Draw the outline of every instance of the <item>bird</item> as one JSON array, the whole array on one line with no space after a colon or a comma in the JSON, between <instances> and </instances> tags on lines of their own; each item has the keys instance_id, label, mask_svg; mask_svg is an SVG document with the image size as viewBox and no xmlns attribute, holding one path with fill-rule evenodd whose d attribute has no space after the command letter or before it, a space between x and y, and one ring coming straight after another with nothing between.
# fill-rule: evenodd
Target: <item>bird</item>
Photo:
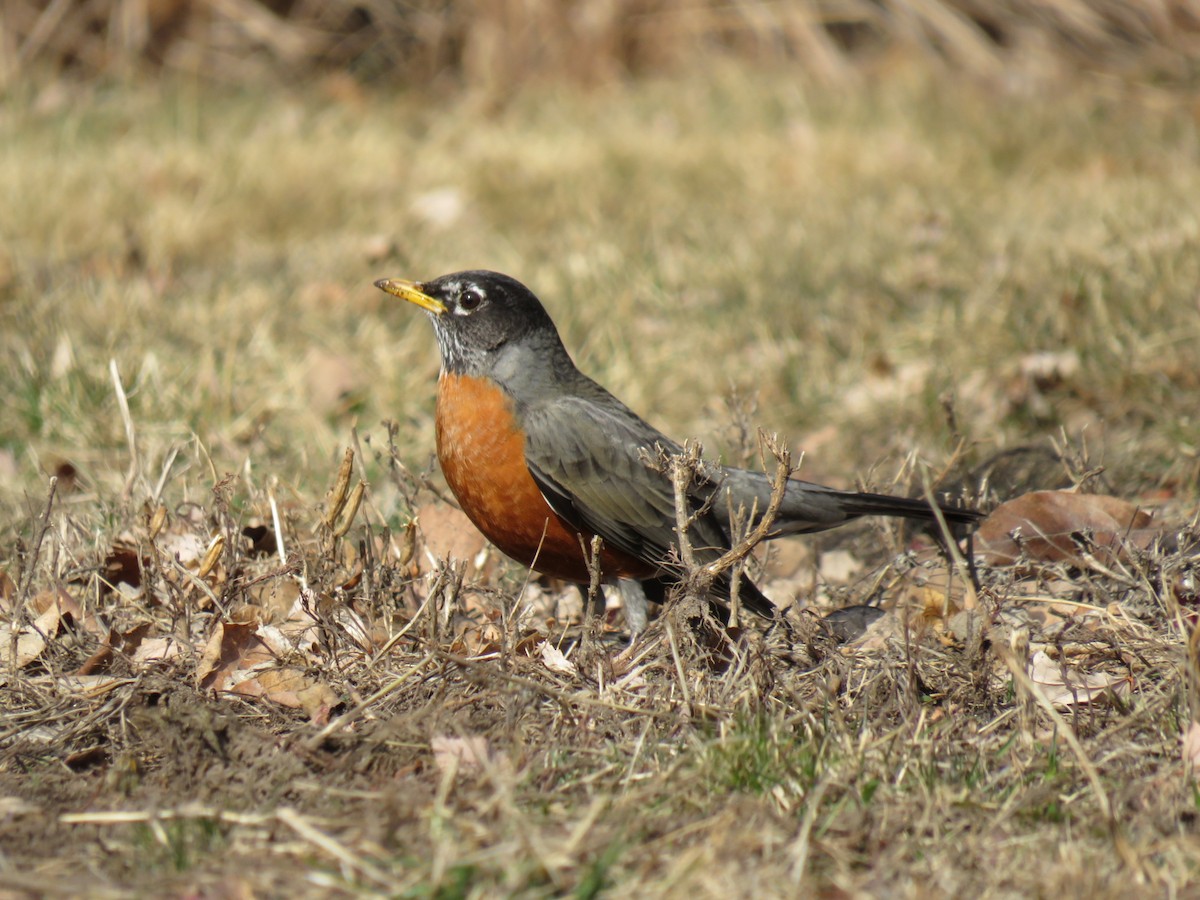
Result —
<instances>
[{"instance_id":1,"label":"bird","mask_svg":"<svg viewBox=\"0 0 1200 900\"><path fill-rule=\"evenodd\" d=\"M435 405L436 454L445 479L465 514L492 544L526 568L582 586L590 583L589 550L593 537L600 537L599 566L604 583L619 588L628 624L635 635L647 626L647 595L660 600L680 577L675 487L661 460L683 453L683 447L643 419L575 365L542 301L520 281L498 272L470 269L419 282L390 277L376 281L375 286L426 311L433 324L441 361ZM865 516L886 516L933 522L937 514L925 500L838 489L789 477L769 538L823 531ZM712 463L688 489L689 538L697 564L711 564L732 546L730 511L768 509L772 480L762 472ZM748 578L737 589L741 607L771 619L776 608ZM976 510L939 504L940 514L951 528L965 530L982 516ZM710 586L710 600L727 621L732 582L724 572Z\"/></svg>"}]
</instances>

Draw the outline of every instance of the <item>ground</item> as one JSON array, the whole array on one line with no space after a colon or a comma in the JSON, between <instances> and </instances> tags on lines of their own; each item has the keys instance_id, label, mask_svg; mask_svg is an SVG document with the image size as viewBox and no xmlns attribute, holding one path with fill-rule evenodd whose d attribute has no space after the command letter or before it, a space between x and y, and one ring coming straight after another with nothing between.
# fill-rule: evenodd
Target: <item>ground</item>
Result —
<instances>
[{"instance_id":1,"label":"ground","mask_svg":"<svg viewBox=\"0 0 1200 900\"><path fill-rule=\"evenodd\" d=\"M709 73L588 89L531 86L507 103L313 84L302 92L232 92L184 81L104 87L30 81L0 106L0 384L0 558L4 637L0 777L0 887L19 895L351 896L638 895L1157 895L1194 890L1198 874L1194 642L1200 320L1195 103L1158 85L1095 80L979 86L908 65L841 92L783 73L716 64ZM1014 562L988 557L975 588L932 538L880 522L777 544L751 570L787 612L725 632L686 599L670 604L631 648L617 613L589 625L576 592L498 559L456 515L431 458L436 350L428 323L370 286L380 276L422 278L479 265L518 276L543 298L579 365L672 436L702 438L710 455L760 465L757 428L781 434L809 479L907 494L931 485L991 509L1036 490L1068 488L1121 501L1070 505L1067 549L1018 546ZM867 634L840 643L821 623L828 611L864 603L888 612Z\"/></svg>"}]
</instances>

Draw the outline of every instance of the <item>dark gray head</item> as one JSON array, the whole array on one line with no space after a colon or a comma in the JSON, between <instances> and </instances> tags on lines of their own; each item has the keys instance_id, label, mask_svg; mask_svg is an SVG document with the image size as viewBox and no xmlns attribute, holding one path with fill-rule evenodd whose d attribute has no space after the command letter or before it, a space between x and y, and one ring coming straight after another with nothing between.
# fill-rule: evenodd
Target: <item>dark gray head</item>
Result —
<instances>
[{"instance_id":1,"label":"dark gray head","mask_svg":"<svg viewBox=\"0 0 1200 900\"><path fill-rule=\"evenodd\" d=\"M374 283L384 291L418 305L430 313L440 347L443 371L489 377L505 384L510 370L531 353L557 367L566 355L554 325L538 298L526 287L509 276L485 270L472 270L449 274L424 282L411 282L398 279L384 279Z\"/></svg>"}]
</instances>

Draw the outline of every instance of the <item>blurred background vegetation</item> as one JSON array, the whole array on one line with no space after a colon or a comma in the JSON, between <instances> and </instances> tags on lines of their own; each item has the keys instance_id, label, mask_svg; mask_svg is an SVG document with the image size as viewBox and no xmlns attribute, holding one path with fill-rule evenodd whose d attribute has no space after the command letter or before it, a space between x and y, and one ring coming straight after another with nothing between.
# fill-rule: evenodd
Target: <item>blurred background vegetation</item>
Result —
<instances>
[{"instance_id":1,"label":"blurred background vegetation","mask_svg":"<svg viewBox=\"0 0 1200 900\"><path fill-rule=\"evenodd\" d=\"M424 321L377 298L370 281L389 274L422 278L474 265L508 271L542 295L583 367L675 436L701 435L715 453L740 454L753 425L784 431L814 478L889 487L910 452L940 465L965 438L964 466L1030 440L1080 442L1131 491L1196 486L1197 270L1197 83L1200 1L616 0L594 3L349 0L5 0L0 7L0 314L6 406L0 413L0 497L39 496L47 472L76 472L92 497L129 496L129 440L109 362L124 380L148 491L181 470L271 472L307 496L323 484L356 426L382 455L384 421L398 422L398 456L415 469L428 465L435 352ZM409 513L368 460L379 501L397 523Z\"/></svg>"},{"instance_id":2,"label":"blurred background vegetation","mask_svg":"<svg viewBox=\"0 0 1200 900\"><path fill-rule=\"evenodd\" d=\"M166 68L225 82L345 70L365 80L385 79L410 85L451 84L503 91L524 80L565 79L583 83L707 66L714 56L733 56L763 62L793 62L815 78L834 83L856 79L863 63L879 63L895 53L916 51L973 76L1003 79L1016 62L1025 67L1149 73L1160 79L1194 79L1200 36L1200 6L1192 0L994 0L603 0L587 4L552 0L50 0L5 0L0 20L0 84L9 84L34 68L52 68L89 76Z\"/></svg>"}]
</instances>

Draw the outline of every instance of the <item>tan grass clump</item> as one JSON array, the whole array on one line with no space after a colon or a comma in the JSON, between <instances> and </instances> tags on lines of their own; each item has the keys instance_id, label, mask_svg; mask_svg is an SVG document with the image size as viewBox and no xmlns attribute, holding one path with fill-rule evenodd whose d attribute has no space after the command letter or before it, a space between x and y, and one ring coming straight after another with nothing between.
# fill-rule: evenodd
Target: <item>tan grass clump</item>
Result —
<instances>
[{"instance_id":1,"label":"tan grass clump","mask_svg":"<svg viewBox=\"0 0 1200 900\"><path fill-rule=\"evenodd\" d=\"M773 61L797 61L811 73L830 81L849 78L854 63L900 50L927 55L978 76L997 76L1013 59L1045 66L1094 69L1147 68L1174 78L1188 78L1200 35L1200 10L1194 0L1130 3L1105 0L1091 3L951 0L870 2L718 0L623 0L602 5L550 1L488 3L450 2L401 3L396 0L334 0L325 4L300 0L94 0L78 3L10 0L0 22L0 85L35 67L72 70L87 75L123 73L162 66L227 81L349 68L360 74L422 86L441 74L473 86L496 89L524 80L563 79L593 83L624 75L702 66L714 55Z\"/></svg>"}]
</instances>

